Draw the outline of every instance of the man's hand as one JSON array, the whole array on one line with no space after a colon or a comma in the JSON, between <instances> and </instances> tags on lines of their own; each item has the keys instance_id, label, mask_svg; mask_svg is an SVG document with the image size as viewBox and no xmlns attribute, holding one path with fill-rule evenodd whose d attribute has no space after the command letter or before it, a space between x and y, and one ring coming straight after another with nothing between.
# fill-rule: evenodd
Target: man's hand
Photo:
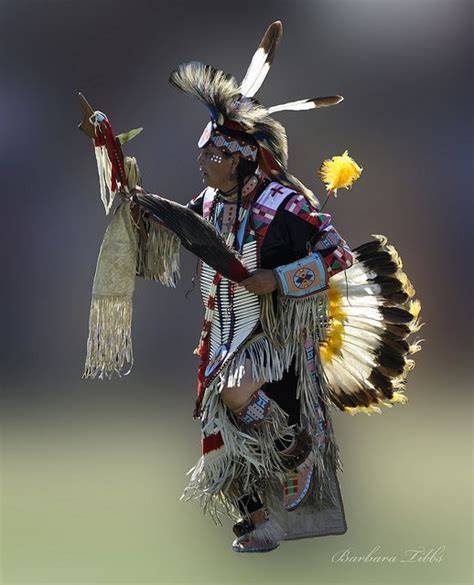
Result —
<instances>
[{"instance_id":1,"label":"man's hand","mask_svg":"<svg viewBox=\"0 0 474 585\"><path fill-rule=\"evenodd\" d=\"M245 287L248 291L258 295L264 295L273 292L277 287L277 280L272 270L264 269L259 269L248 278L240 282L239 285Z\"/></svg>"}]
</instances>

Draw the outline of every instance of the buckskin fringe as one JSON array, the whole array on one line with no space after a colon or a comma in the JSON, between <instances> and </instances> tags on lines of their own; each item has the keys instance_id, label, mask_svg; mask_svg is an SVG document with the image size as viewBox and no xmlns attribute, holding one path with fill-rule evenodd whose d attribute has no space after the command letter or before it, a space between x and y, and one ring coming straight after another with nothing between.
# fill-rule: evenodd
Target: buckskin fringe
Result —
<instances>
[{"instance_id":1,"label":"buckskin fringe","mask_svg":"<svg viewBox=\"0 0 474 585\"><path fill-rule=\"evenodd\" d=\"M323 340L326 335L326 331L328 324L328 300L326 292L324 291L303 299L292 298L280 295L278 296L277 309L278 328L285 344L290 343L295 351L298 343L305 331L309 332L316 340Z\"/></svg>"},{"instance_id":2,"label":"buckskin fringe","mask_svg":"<svg viewBox=\"0 0 474 585\"><path fill-rule=\"evenodd\" d=\"M262 329L265 335L271 342L275 348L281 349L284 344L279 329L277 316L275 312L274 301L273 295L271 294L262 295L261 300L261 307L260 322L262 326Z\"/></svg>"},{"instance_id":3,"label":"buckskin fringe","mask_svg":"<svg viewBox=\"0 0 474 585\"><path fill-rule=\"evenodd\" d=\"M203 434L210 434L220 432L224 443L223 447L202 456L197 463L188 473L192 477L181 498L187 500L193 499L199 502L204 513L209 513L217 523L219 515L223 510L233 517L239 516L237 502L241 494L256 491L264 480L274 477L282 479L287 471L284 458L275 446L275 439L292 433L294 429L287 424L288 415L272 400L270 413L255 427L249 428L236 419L221 400L217 393L210 395L208 403L204 406L203 423ZM240 493L234 493L233 487L238 483Z\"/></svg>"},{"instance_id":4,"label":"buckskin fringe","mask_svg":"<svg viewBox=\"0 0 474 585\"><path fill-rule=\"evenodd\" d=\"M314 433L317 426L318 396L325 405L324 414L326 422L326 430L324 444L320 449L314 440L312 455L315 467L314 483L316 489L312 490L311 500L319 508L336 505L337 501L337 495L331 488L331 478L338 470L342 471L342 463L339 453L339 449L335 437L329 407L332 404L323 374L319 354L319 345L314 346L314 358L318 381L314 382L308 367L305 350L304 336L299 343L296 355L296 369L298 377L297 396L300 400L301 419L305 420L310 433Z\"/></svg>"},{"instance_id":5,"label":"buckskin fringe","mask_svg":"<svg viewBox=\"0 0 474 585\"><path fill-rule=\"evenodd\" d=\"M173 232L161 226L156 222L150 220L144 219L145 228L147 232L147 237L146 241L141 238L139 242L137 264L137 273L147 279L158 281L162 284L169 287L176 287L176 283L180 276L180 240Z\"/></svg>"},{"instance_id":6,"label":"buckskin fringe","mask_svg":"<svg viewBox=\"0 0 474 585\"><path fill-rule=\"evenodd\" d=\"M111 378L114 373L120 376L128 363L128 371L124 375L129 373L133 365L133 353L131 332L132 312L132 299L121 297L104 297L92 297L89 320L89 335L87 343L87 354L83 378Z\"/></svg>"},{"instance_id":7,"label":"buckskin fringe","mask_svg":"<svg viewBox=\"0 0 474 585\"><path fill-rule=\"evenodd\" d=\"M240 515L237 504L242 493L251 493L257 490L264 497L271 497L269 485L274 481L281 482L287 472L279 452L275 446L275 439L292 433L294 429L287 424L287 415L273 400L271 414L258 426L252 429L242 425L220 399L220 393L224 387L239 386L245 371L246 360L250 360L252 380L264 383L280 380L295 358L298 378L297 395L300 399L302 416L306 419L310 433L316 429L316 416L319 394L326 405L330 403L320 362L318 339L324 339L327 323L327 302L325 292L305 299L296 300L278 297L276 313L270 294L266 300L266 306L262 311L262 326L264 333L258 334L244 344L206 390L203 400L202 430L204 435L220 432L224 446L203 456L189 472L191 480L182 497L187 500L194 499L199 501L204 513L209 513L218 524L219 514L226 513L235 519ZM342 468L327 407L325 414L327 424L325 441L323 448L318 448L315 441L312 454L315 464L315 482L318 487L313 496L318 507L335 505L337 496L331 489L331 473ZM315 363L319 378L319 385L313 381L308 369L304 345L304 339L309 331L315 341ZM278 335L267 336L264 331L276 331ZM279 344L284 339L285 345ZM239 486L236 494L235 485Z\"/></svg>"},{"instance_id":8,"label":"buckskin fringe","mask_svg":"<svg viewBox=\"0 0 474 585\"><path fill-rule=\"evenodd\" d=\"M122 203L116 209L106 231L100 250L92 288L92 297L90 310L86 360L83 378L111 377L114 372L120 376L124 367L128 364L128 374L133 364L133 353L131 333L132 307L137 249L137 235L132 224L129 203Z\"/></svg>"},{"instance_id":9,"label":"buckskin fringe","mask_svg":"<svg viewBox=\"0 0 474 585\"><path fill-rule=\"evenodd\" d=\"M217 387L217 391L220 392L226 384L229 387L240 386L241 379L245 374L245 362L249 359L251 366L251 373L252 381L256 382L261 380L262 383L276 381L281 379L285 370L291 363L291 353L282 348L278 352L264 333L257 335L244 345L241 348L235 355L225 370L221 373Z\"/></svg>"}]
</instances>

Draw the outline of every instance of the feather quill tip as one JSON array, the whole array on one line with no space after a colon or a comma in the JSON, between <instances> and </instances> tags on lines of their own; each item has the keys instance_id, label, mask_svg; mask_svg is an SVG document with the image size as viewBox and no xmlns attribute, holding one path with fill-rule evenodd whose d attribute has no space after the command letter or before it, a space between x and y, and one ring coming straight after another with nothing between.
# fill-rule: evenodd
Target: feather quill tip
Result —
<instances>
[{"instance_id":1,"label":"feather quill tip","mask_svg":"<svg viewBox=\"0 0 474 585\"><path fill-rule=\"evenodd\" d=\"M360 176L363 170L349 155L347 149L343 154L324 161L319 172L321 179L325 184L328 191L332 191L337 197L337 190L341 188L349 189Z\"/></svg>"},{"instance_id":2,"label":"feather quill tip","mask_svg":"<svg viewBox=\"0 0 474 585\"><path fill-rule=\"evenodd\" d=\"M394 392L391 399L390 400L391 403L397 403L404 404L409 401L408 400L407 396L404 394L400 392Z\"/></svg>"},{"instance_id":3,"label":"feather quill tip","mask_svg":"<svg viewBox=\"0 0 474 585\"><path fill-rule=\"evenodd\" d=\"M354 416L359 413L363 413L369 415L369 416L374 413L382 414L382 410L374 404L368 406L346 407L345 406L344 411ZM401 392L394 392L391 398L387 401L379 400L378 404L385 407L392 408L394 404L404 404L408 402L407 396Z\"/></svg>"}]
</instances>

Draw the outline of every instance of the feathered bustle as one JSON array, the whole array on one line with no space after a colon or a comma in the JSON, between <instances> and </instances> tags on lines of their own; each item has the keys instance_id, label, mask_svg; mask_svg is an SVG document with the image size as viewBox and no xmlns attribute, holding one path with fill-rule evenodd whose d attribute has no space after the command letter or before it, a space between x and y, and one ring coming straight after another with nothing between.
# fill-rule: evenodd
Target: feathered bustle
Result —
<instances>
[{"instance_id":1,"label":"feathered bustle","mask_svg":"<svg viewBox=\"0 0 474 585\"><path fill-rule=\"evenodd\" d=\"M351 414L362 412L368 414L382 412L379 406L405 403L407 399L403 392L408 372L414 368L415 362L408 357L421 349L421 340L409 341L409 336L421 327L420 318L421 302L414 298L415 289L402 269L402 262L395 248L388 244L385 236L377 236L375 240L364 244L354 249L354 263L349 269L332 277L329 282L329 322L326 339L320 344L321 362L331 390L331 399L338 408Z\"/></svg>"}]
</instances>

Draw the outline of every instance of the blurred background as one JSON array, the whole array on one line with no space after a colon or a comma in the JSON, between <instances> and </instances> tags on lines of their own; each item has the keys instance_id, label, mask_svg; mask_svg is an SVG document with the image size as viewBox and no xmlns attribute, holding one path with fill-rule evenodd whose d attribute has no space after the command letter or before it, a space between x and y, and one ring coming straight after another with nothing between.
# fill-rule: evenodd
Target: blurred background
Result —
<instances>
[{"instance_id":1,"label":"blurred background","mask_svg":"<svg viewBox=\"0 0 474 585\"><path fill-rule=\"evenodd\" d=\"M177 1L1 0L0 68L2 213L3 264L1 362L1 582L5 584L199 583L470 583L472 540L472 248L472 4L467 0L341 0ZM198 138L208 118L203 106L170 88L167 75L182 61L201 60L242 78L267 25L281 18L285 31L271 71L258 96L266 106L306 97L340 94L346 98L339 106L319 111L275 114L289 132L290 171L323 198L324 190L315 173L324 159L347 150L365 170L352 191L344 191L326 207L339 231L353 248L370 239L371 234L385 234L398 250L422 304L424 346L407 386L408 403L371 416L334 413L334 424L345 467L340 477L348 525L347 534L285 543L270 555L237 555L231 552L230 521L216 528L195 504L178 501L189 469L199 457L199 426L192 418L197 363L194 354L203 314L197 290L186 300L196 260L184 250L181 282L175 290L138 280L134 300L134 370L128 377L112 381L82 381L91 287L98 251L108 221L101 203L92 144L76 129L81 117L77 92L82 91L94 107L107 112L116 134L141 125L145 131L124 150L138 158L146 189L184 203L203 189L196 162ZM366 560L342 561L348 555Z\"/></svg>"}]
</instances>

